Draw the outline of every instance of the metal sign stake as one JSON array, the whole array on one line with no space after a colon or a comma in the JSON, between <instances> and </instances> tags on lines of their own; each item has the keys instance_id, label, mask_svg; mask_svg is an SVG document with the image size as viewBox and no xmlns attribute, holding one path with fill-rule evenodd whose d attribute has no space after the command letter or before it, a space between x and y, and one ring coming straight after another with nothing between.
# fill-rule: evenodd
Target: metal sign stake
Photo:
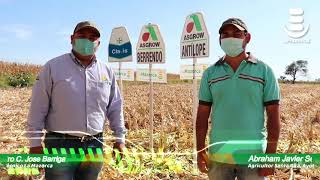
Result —
<instances>
[{"instance_id":1,"label":"metal sign stake","mask_svg":"<svg viewBox=\"0 0 320 180\"><path fill-rule=\"evenodd\" d=\"M154 130L153 123L153 89L152 74L151 75L152 69L152 64L149 64L149 73L150 89L149 101L150 107L149 113L150 127L150 148L152 155L154 151L153 146L154 142L153 144L153 128Z\"/></svg>"},{"instance_id":2,"label":"metal sign stake","mask_svg":"<svg viewBox=\"0 0 320 180\"><path fill-rule=\"evenodd\" d=\"M197 155L196 138L196 121L198 100L197 95L197 82L196 75L195 70L196 72L196 66L197 60L194 56L193 61L193 109L192 113L193 125L193 153L194 151L193 158L193 164L195 169L197 169Z\"/></svg>"}]
</instances>

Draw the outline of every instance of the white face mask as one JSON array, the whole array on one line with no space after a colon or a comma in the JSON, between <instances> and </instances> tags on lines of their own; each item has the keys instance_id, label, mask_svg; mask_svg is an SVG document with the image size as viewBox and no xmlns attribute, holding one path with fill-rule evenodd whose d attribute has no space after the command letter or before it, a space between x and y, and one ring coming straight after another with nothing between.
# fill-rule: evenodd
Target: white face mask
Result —
<instances>
[{"instance_id":1,"label":"white face mask","mask_svg":"<svg viewBox=\"0 0 320 180\"><path fill-rule=\"evenodd\" d=\"M235 57L237 56L244 51L243 47L243 43L244 39L236 38L223 38L225 39L221 39L221 45L220 45L222 49L227 55L231 57Z\"/></svg>"}]
</instances>

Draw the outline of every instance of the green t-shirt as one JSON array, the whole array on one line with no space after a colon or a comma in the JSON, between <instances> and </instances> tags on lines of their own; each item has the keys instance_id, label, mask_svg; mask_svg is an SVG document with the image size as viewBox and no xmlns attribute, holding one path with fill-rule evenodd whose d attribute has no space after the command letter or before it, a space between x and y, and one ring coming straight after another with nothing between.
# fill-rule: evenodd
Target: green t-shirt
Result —
<instances>
[{"instance_id":1,"label":"green t-shirt","mask_svg":"<svg viewBox=\"0 0 320 180\"><path fill-rule=\"evenodd\" d=\"M238 68L236 72L222 59L207 69L204 73L201 82L199 94L199 104L212 105L212 112L211 116L212 122L212 127L210 133L210 138L209 153L214 154L254 153L264 153L266 148L266 139L267 135L264 115L265 105L278 104L280 99L279 85L271 68L251 55L249 54L248 60L243 60Z\"/></svg>"}]
</instances>

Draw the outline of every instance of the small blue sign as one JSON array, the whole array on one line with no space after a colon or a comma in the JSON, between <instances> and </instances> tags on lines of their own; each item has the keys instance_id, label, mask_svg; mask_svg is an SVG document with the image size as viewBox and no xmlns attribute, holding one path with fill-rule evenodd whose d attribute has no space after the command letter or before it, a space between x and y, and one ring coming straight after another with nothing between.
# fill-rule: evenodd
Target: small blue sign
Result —
<instances>
[{"instance_id":1,"label":"small blue sign","mask_svg":"<svg viewBox=\"0 0 320 180\"><path fill-rule=\"evenodd\" d=\"M109 44L109 50L108 48L109 53L109 57L115 58L117 59L121 59L132 55L132 46L130 42L127 42L127 43L120 45Z\"/></svg>"}]
</instances>

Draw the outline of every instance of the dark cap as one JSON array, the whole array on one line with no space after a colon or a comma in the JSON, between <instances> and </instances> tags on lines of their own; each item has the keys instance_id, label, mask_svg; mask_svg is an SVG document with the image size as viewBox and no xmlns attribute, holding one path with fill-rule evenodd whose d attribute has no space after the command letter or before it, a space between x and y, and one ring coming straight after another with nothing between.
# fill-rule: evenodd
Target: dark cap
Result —
<instances>
[{"instance_id":1,"label":"dark cap","mask_svg":"<svg viewBox=\"0 0 320 180\"><path fill-rule=\"evenodd\" d=\"M81 21L83 22L79 22L75 28L74 31L74 33L80 30L81 29L90 27L96 30L97 33L100 38L100 33L99 29L95 23L91 21Z\"/></svg>"},{"instance_id":2,"label":"dark cap","mask_svg":"<svg viewBox=\"0 0 320 180\"><path fill-rule=\"evenodd\" d=\"M238 18L230 18L228 19L222 23L222 24L219 30L219 34L221 34L222 29L227 25L233 25L239 29L239 30L244 31L248 31L246 24L240 19Z\"/></svg>"}]
</instances>

